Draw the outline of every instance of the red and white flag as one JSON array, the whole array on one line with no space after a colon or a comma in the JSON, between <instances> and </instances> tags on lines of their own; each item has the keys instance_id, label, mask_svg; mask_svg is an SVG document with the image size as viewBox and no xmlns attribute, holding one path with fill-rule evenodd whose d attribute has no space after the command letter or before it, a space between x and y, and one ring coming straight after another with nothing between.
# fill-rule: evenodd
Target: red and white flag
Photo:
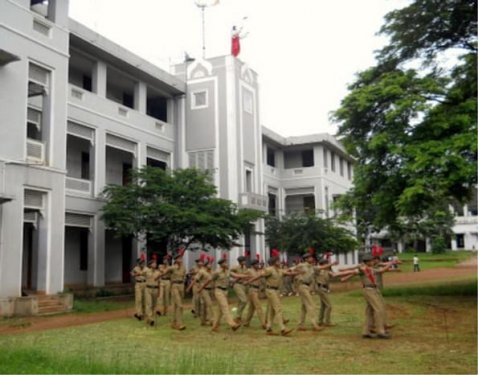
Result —
<instances>
[{"instance_id":1,"label":"red and white flag","mask_svg":"<svg viewBox=\"0 0 478 375\"><path fill-rule=\"evenodd\" d=\"M232 30L231 41L231 54L235 57L237 57L239 55L240 51L240 30L236 29L236 26L233 26Z\"/></svg>"}]
</instances>

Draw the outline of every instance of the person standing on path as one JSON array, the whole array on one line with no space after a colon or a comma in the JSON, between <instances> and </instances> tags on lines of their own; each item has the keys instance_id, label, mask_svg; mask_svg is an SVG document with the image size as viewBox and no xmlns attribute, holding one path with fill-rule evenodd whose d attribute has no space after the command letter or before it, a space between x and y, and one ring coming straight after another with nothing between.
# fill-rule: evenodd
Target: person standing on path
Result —
<instances>
[{"instance_id":1,"label":"person standing on path","mask_svg":"<svg viewBox=\"0 0 478 375\"><path fill-rule=\"evenodd\" d=\"M413 258L413 272L420 272L420 270L419 259L417 255L415 254Z\"/></svg>"}]
</instances>

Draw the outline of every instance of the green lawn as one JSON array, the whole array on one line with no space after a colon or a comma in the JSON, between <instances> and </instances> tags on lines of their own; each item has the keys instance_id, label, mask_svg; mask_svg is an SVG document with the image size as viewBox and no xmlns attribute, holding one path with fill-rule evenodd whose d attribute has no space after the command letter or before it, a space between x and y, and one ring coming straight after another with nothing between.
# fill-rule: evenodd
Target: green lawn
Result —
<instances>
[{"instance_id":1,"label":"green lawn","mask_svg":"<svg viewBox=\"0 0 478 375\"><path fill-rule=\"evenodd\" d=\"M423 270L440 267L452 267L459 263L464 261L472 257L477 255L477 252L467 251L448 251L442 254L422 253L417 253L420 261L420 266L421 270ZM413 262L412 260L415 254L416 253L402 253L398 255L399 259L404 263L399 266L405 272L413 271Z\"/></svg>"},{"instance_id":2,"label":"green lawn","mask_svg":"<svg viewBox=\"0 0 478 375\"><path fill-rule=\"evenodd\" d=\"M476 288L476 280L458 283L442 292L444 285L436 285L435 289L409 288L406 296L399 295L387 297L389 315L396 324L392 340L363 340L360 335L363 319L364 301L357 291L331 294L334 305L333 318L337 326L318 333L309 332L294 332L292 337L268 336L259 328L256 320L251 328L242 328L234 333L224 326L219 334L213 333L185 312L187 329L182 332L172 330L165 318L159 318L159 327L151 328L133 319L124 319L89 325L26 334L6 335L0 337L0 373L475 373L477 364ZM296 296L283 299L286 316L291 319L291 328L296 324L300 309ZM460 296L454 295L457 290L468 290Z\"/></svg>"}]
</instances>

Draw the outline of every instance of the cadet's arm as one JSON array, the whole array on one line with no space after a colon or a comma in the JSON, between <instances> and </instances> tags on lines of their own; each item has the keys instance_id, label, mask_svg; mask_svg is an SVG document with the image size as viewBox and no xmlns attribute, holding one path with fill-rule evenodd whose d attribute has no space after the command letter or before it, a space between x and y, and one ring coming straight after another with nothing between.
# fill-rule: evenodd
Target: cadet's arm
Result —
<instances>
[{"instance_id":1,"label":"cadet's arm","mask_svg":"<svg viewBox=\"0 0 478 375\"><path fill-rule=\"evenodd\" d=\"M207 280L198 290L198 293L201 293L204 288L209 285L212 280L213 279L211 279Z\"/></svg>"}]
</instances>

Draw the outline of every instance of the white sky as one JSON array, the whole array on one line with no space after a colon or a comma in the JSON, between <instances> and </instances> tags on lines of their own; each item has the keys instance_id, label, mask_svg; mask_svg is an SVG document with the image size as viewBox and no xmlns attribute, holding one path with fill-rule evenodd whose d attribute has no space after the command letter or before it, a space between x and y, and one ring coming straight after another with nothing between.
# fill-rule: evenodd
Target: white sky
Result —
<instances>
[{"instance_id":1,"label":"white sky","mask_svg":"<svg viewBox=\"0 0 478 375\"><path fill-rule=\"evenodd\" d=\"M337 127L329 121L329 112L337 109L347 92L346 86L353 81L355 73L374 64L373 51L381 47L386 39L375 35L383 23L383 16L391 10L402 7L410 1L402 0L220 0L218 5L206 9L206 57L230 54L230 35L232 26L241 24L243 17L247 17L243 24L249 35L241 41L241 53L238 57L259 74L260 91L261 123L284 136L300 135L323 132L335 133ZM169 71L169 65L182 61L185 50L193 57L200 57L202 48L200 11L192 0L70 0L70 16L108 38L164 69Z\"/></svg>"}]
</instances>

